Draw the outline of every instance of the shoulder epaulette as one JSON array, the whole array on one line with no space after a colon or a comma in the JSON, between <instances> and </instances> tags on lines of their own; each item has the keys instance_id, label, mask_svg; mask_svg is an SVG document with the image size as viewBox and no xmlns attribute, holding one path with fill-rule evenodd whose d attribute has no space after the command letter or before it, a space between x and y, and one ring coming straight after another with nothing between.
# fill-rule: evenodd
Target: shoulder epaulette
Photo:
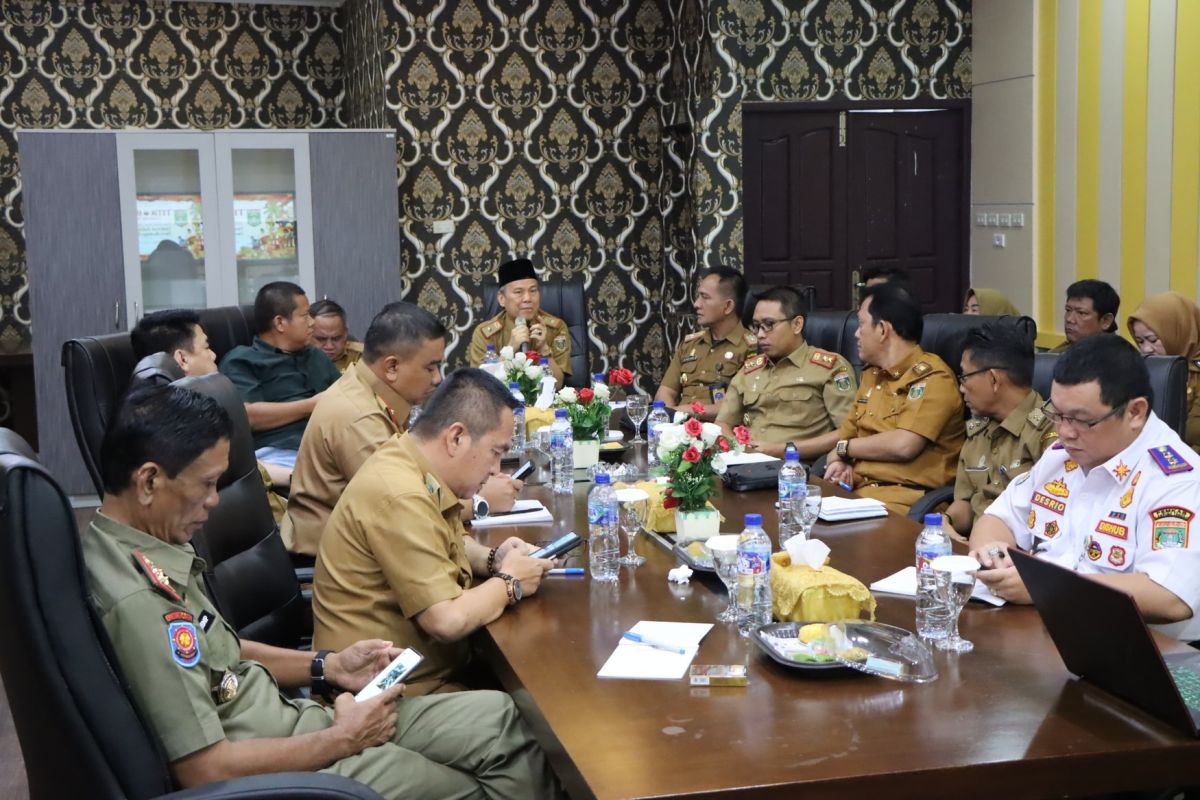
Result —
<instances>
[{"instance_id":1,"label":"shoulder epaulette","mask_svg":"<svg viewBox=\"0 0 1200 800\"><path fill-rule=\"evenodd\" d=\"M182 597L171 587L166 573L139 550L133 550L133 557L136 564L154 587L158 591L174 601L182 603Z\"/></svg>"},{"instance_id":2,"label":"shoulder epaulette","mask_svg":"<svg viewBox=\"0 0 1200 800\"><path fill-rule=\"evenodd\" d=\"M746 359L743 365L743 372L747 374L751 373L763 367L766 363L767 359L766 355L760 354Z\"/></svg>"},{"instance_id":3,"label":"shoulder epaulette","mask_svg":"<svg viewBox=\"0 0 1200 800\"><path fill-rule=\"evenodd\" d=\"M553 329L557 329L563 326L564 322L561 319L544 312L541 315L541 322L548 328Z\"/></svg>"},{"instance_id":4,"label":"shoulder epaulette","mask_svg":"<svg viewBox=\"0 0 1200 800\"><path fill-rule=\"evenodd\" d=\"M1040 407L1035 407L1027 416L1027 420L1030 425L1039 430L1043 428L1049 423L1049 419Z\"/></svg>"},{"instance_id":5,"label":"shoulder epaulette","mask_svg":"<svg viewBox=\"0 0 1200 800\"><path fill-rule=\"evenodd\" d=\"M698 331L692 333L685 336L683 340L685 343L689 343L698 339L702 337L704 333L703 331Z\"/></svg>"},{"instance_id":6,"label":"shoulder epaulette","mask_svg":"<svg viewBox=\"0 0 1200 800\"><path fill-rule=\"evenodd\" d=\"M348 341L346 344L346 349L352 352L356 352L360 354L364 352L364 346L362 342L352 341Z\"/></svg>"},{"instance_id":7,"label":"shoulder epaulette","mask_svg":"<svg viewBox=\"0 0 1200 800\"><path fill-rule=\"evenodd\" d=\"M757 347L757 338L752 334L746 333L744 337L745 342L747 346L752 347Z\"/></svg>"},{"instance_id":8,"label":"shoulder epaulette","mask_svg":"<svg viewBox=\"0 0 1200 800\"><path fill-rule=\"evenodd\" d=\"M503 328L501 321L493 320L483 324L480 331L485 338L490 338Z\"/></svg>"},{"instance_id":9,"label":"shoulder epaulette","mask_svg":"<svg viewBox=\"0 0 1200 800\"><path fill-rule=\"evenodd\" d=\"M913 373L918 376L923 376L928 373L933 369L932 365L925 361L919 361L912 368Z\"/></svg>"},{"instance_id":10,"label":"shoulder epaulette","mask_svg":"<svg viewBox=\"0 0 1200 800\"><path fill-rule=\"evenodd\" d=\"M986 429L989 420L981 417L971 417L966 424L966 433L968 437L973 436Z\"/></svg>"},{"instance_id":11,"label":"shoulder epaulette","mask_svg":"<svg viewBox=\"0 0 1200 800\"><path fill-rule=\"evenodd\" d=\"M1169 475L1185 472L1192 471L1194 467L1189 463L1171 446L1164 445L1148 449L1148 452L1164 474Z\"/></svg>"},{"instance_id":12,"label":"shoulder epaulette","mask_svg":"<svg viewBox=\"0 0 1200 800\"><path fill-rule=\"evenodd\" d=\"M832 369L836 364L837 358L835 354L820 350L815 350L810 358L810 362L826 369Z\"/></svg>"}]
</instances>

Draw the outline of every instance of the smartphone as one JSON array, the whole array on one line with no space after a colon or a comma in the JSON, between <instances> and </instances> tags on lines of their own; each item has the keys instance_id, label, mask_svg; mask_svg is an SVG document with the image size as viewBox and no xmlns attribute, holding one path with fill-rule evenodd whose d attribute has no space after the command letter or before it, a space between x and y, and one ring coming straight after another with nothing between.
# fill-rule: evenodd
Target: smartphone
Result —
<instances>
[{"instance_id":1,"label":"smartphone","mask_svg":"<svg viewBox=\"0 0 1200 800\"><path fill-rule=\"evenodd\" d=\"M558 539L548 544L530 555L535 558L555 558L572 550L581 544L584 540L574 532L569 532Z\"/></svg>"},{"instance_id":2,"label":"smartphone","mask_svg":"<svg viewBox=\"0 0 1200 800\"><path fill-rule=\"evenodd\" d=\"M406 648L365 687L355 695L355 700L360 702L371 698L383 692L398 682L402 682L423 660L423 656L417 651L411 648Z\"/></svg>"},{"instance_id":3,"label":"smartphone","mask_svg":"<svg viewBox=\"0 0 1200 800\"><path fill-rule=\"evenodd\" d=\"M534 470L534 463L531 461L524 461L511 475L512 478L518 480L522 480Z\"/></svg>"}]
</instances>

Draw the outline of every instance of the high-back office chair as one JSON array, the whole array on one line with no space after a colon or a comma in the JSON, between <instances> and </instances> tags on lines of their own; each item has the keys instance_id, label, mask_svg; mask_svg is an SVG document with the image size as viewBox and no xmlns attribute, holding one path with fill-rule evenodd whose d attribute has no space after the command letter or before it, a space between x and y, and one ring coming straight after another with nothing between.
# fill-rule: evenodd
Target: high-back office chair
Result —
<instances>
[{"instance_id":1,"label":"high-back office chair","mask_svg":"<svg viewBox=\"0 0 1200 800\"><path fill-rule=\"evenodd\" d=\"M582 281L546 281L540 283L540 306L547 312L563 320L567 325L571 349L570 362L572 373L564 382L565 386L583 388L591 385L587 333L588 319L586 298ZM496 296L497 288L494 284L484 284L483 289L483 307L479 321L484 321L498 314L500 309Z\"/></svg>"},{"instance_id":2,"label":"high-back office chair","mask_svg":"<svg viewBox=\"0 0 1200 800\"><path fill-rule=\"evenodd\" d=\"M210 346L216 355L219 362L230 350L239 345L249 345L257 333L254 321L253 305L220 307L198 310L201 324L209 339Z\"/></svg>"},{"instance_id":3,"label":"high-back office chair","mask_svg":"<svg viewBox=\"0 0 1200 800\"><path fill-rule=\"evenodd\" d=\"M1028 316L992 316L970 315L958 313L940 313L938 314L925 314L923 318L923 332L920 343L923 350L938 355L955 373L959 371L964 340L967 333L971 329L1002 320L1015 326L1025 334L1032 346L1037 334L1036 322Z\"/></svg>"},{"instance_id":4,"label":"high-back office chair","mask_svg":"<svg viewBox=\"0 0 1200 800\"><path fill-rule=\"evenodd\" d=\"M743 325L748 327L752 320L755 308L759 297L767 291L775 287L771 284L752 284L747 287L747 293L741 316ZM792 287L799 291L804 299L804 311L811 313L816 309L816 290L814 286L808 285L797 285Z\"/></svg>"},{"instance_id":5,"label":"high-back office chair","mask_svg":"<svg viewBox=\"0 0 1200 800\"><path fill-rule=\"evenodd\" d=\"M71 504L46 471L31 459L0 448L0 671L20 742L31 798L87 798L120 800L168 797L178 800L217 798L343 798L378 799L376 794L360 784L341 777L314 773L283 773L238 779L175 793L162 752L132 700L105 631L90 606L78 534Z\"/></svg>"}]
</instances>

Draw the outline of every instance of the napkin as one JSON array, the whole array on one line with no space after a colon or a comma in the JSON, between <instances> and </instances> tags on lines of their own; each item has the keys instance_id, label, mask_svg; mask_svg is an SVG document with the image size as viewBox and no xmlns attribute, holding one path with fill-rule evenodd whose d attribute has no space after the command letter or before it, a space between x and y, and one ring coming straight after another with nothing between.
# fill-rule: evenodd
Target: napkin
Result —
<instances>
[{"instance_id":1,"label":"napkin","mask_svg":"<svg viewBox=\"0 0 1200 800\"><path fill-rule=\"evenodd\" d=\"M825 564L830 551L829 547L819 540L811 539L807 540L800 537L793 537L784 544L792 564L805 564L815 570L820 570Z\"/></svg>"}]
</instances>

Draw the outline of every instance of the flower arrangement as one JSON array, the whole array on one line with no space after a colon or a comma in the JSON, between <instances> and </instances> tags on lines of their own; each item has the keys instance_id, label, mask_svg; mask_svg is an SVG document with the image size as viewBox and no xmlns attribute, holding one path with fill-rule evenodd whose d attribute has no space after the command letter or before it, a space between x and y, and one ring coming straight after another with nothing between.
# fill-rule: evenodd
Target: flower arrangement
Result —
<instances>
[{"instance_id":1,"label":"flower arrangement","mask_svg":"<svg viewBox=\"0 0 1200 800\"><path fill-rule=\"evenodd\" d=\"M501 365L504 370L504 383L516 382L525 399L527 405L531 405L537 397L540 389L544 371L540 364L540 355L537 351L515 352L511 346L506 346L501 349L500 354Z\"/></svg>"},{"instance_id":2,"label":"flower arrangement","mask_svg":"<svg viewBox=\"0 0 1200 800\"><path fill-rule=\"evenodd\" d=\"M607 429L612 410L609 401L609 389L603 384L597 384L595 389L584 388L579 390L569 387L562 388L556 395L556 407L566 408L572 428L573 435L576 440L602 440Z\"/></svg>"},{"instance_id":3,"label":"flower arrangement","mask_svg":"<svg viewBox=\"0 0 1200 800\"><path fill-rule=\"evenodd\" d=\"M726 470L725 453L741 452L750 440L749 430L741 426L734 428L734 442L725 436L717 424L700 421L696 416L677 414L674 423L661 425L658 429L658 452L661 462L668 470L668 486L663 508L689 512L703 510L716 491L715 476L723 475ZM692 404L692 411L697 415L703 412L703 405Z\"/></svg>"}]
</instances>

